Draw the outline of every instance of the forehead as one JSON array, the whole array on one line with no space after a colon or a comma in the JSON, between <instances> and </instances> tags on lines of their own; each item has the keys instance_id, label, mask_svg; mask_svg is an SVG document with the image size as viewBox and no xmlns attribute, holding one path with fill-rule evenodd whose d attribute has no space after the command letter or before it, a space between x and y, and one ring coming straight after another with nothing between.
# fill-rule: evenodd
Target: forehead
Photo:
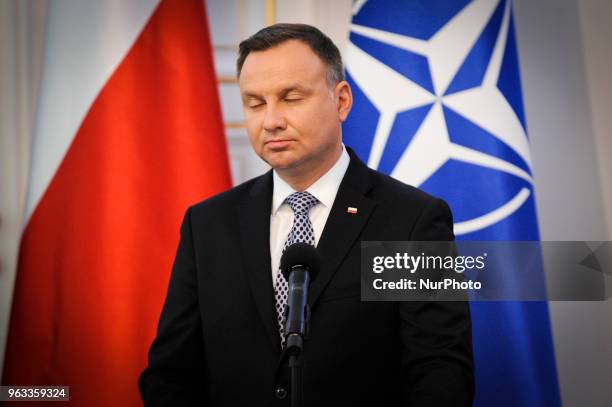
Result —
<instances>
[{"instance_id":1,"label":"forehead","mask_svg":"<svg viewBox=\"0 0 612 407\"><path fill-rule=\"evenodd\" d=\"M321 80L326 81L327 67L308 45L298 40L289 40L266 50L249 53L243 65L239 79L241 90L251 90L255 91L259 88L281 87L293 84L308 84Z\"/></svg>"}]
</instances>

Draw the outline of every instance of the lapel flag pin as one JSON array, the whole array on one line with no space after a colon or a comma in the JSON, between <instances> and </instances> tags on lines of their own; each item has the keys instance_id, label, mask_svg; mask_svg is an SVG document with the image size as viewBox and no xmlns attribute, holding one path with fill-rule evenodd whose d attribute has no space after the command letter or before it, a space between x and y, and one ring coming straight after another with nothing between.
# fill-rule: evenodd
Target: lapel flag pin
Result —
<instances>
[{"instance_id":1,"label":"lapel flag pin","mask_svg":"<svg viewBox=\"0 0 612 407\"><path fill-rule=\"evenodd\" d=\"M358 209L354 207L348 207L347 209L347 213L352 214L356 214L358 213Z\"/></svg>"}]
</instances>

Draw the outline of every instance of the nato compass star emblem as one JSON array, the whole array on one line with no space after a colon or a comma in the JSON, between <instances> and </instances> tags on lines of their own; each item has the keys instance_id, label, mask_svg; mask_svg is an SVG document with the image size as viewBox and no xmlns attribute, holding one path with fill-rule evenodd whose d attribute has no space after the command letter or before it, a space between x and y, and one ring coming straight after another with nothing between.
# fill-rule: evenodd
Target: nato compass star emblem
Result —
<instances>
[{"instance_id":1,"label":"nato compass star emblem","mask_svg":"<svg viewBox=\"0 0 612 407\"><path fill-rule=\"evenodd\" d=\"M453 0L412 1L408 3L370 0L356 2L353 7L353 17L346 54L347 79L352 86L355 100L353 110L344 126L345 140L369 166L411 185L416 186L447 200L453 210L455 218L455 234L463 235L479 231L497 224L518 212L533 195L533 185L530 154L523 109L511 1L477 0L472 2Z\"/></svg>"}]
</instances>

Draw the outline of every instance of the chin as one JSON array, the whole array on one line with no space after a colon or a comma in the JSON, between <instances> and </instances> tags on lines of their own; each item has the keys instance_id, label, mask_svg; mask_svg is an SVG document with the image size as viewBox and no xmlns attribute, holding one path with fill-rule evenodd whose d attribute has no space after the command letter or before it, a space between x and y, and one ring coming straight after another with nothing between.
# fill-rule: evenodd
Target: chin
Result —
<instances>
[{"instance_id":1,"label":"chin","mask_svg":"<svg viewBox=\"0 0 612 407\"><path fill-rule=\"evenodd\" d=\"M291 161L292 162L281 160L277 160L275 161L268 161L268 164L273 168L277 170L286 170L296 167L295 162Z\"/></svg>"},{"instance_id":2,"label":"chin","mask_svg":"<svg viewBox=\"0 0 612 407\"><path fill-rule=\"evenodd\" d=\"M272 168L277 169L288 169L294 167L300 161L287 152L276 152L278 153L268 154L264 159Z\"/></svg>"}]
</instances>

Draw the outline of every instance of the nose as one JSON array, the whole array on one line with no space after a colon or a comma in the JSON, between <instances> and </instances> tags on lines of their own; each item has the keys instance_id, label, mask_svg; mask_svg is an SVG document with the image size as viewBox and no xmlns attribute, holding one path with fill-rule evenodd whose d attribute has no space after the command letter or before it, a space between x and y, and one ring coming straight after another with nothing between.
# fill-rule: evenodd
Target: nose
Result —
<instances>
[{"instance_id":1,"label":"nose","mask_svg":"<svg viewBox=\"0 0 612 407\"><path fill-rule=\"evenodd\" d=\"M263 124L264 130L268 132L275 132L279 130L284 130L287 125L283 110L277 105L269 102L266 106L266 110L264 119Z\"/></svg>"}]
</instances>

